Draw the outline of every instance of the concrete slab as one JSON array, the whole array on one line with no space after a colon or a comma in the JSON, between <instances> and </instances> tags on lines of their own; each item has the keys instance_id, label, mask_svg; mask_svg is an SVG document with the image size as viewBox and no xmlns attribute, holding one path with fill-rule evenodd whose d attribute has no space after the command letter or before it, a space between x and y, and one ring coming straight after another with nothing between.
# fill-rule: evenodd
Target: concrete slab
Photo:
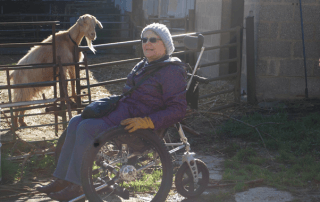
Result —
<instances>
[{"instance_id":1,"label":"concrete slab","mask_svg":"<svg viewBox=\"0 0 320 202\"><path fill-rule=\"evenodd\" d=\"M235 198L236 202L258 202L256 201L263 202L282 202L291 201L293 200L293 196L288 192L282 191L277 190L277 189L266 187L257 187L255 188L249 189L248 191L237 193L235 194Z\"/></svg>"},{"instance_id":2,"label":"concrete slab","mask_svg":"<svg viewBox=\"0 0 320 202\"><path fill-rule=\"evenodd\" d=\"M210 180L213 181L217 181L222 179L223 167L222 167L223 165L222 164L224 160L224 158L216 156L215 156L197 155L196 153L195 158L202 160L207 166L209 170L210 176Z\"/></svg>"}]
</instances>

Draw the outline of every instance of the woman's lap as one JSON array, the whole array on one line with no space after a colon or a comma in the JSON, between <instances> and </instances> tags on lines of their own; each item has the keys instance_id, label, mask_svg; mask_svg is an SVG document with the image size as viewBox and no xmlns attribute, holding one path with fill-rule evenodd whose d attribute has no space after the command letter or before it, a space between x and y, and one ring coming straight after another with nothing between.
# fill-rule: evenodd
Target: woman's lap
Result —
<instances>
[{"instance_id":1,"label":"woman's lap","mask_svg":"<svg viewBox=\"0 0 320 202\"><path fill-rule=\"evenodd\" d=\"M65 179L72 182L77 184L81 184L80 179L80 174L82 159L83 154L86 148L89 146L93 139L95 137L102 132L108 129L110 127L101 119L82 119L81 116L76 116L70 120L67 130L67 135L59 159L56 171L54 172L54 176L61 179Z\"/></svg>"}]
</instances>

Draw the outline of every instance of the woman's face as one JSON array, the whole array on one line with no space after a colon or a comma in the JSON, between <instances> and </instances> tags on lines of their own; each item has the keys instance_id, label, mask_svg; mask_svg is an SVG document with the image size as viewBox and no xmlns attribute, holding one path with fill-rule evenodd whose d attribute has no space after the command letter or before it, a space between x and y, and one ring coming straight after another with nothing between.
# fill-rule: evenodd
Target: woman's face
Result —
<instances>
[{"instance_id":1,"label":"woman's face","mask_svg":"<svg viewBox=\"0 0 320 202\"><path fill-rule=\"evenodd\" d=\"M144 54L148 61L149 62L151 62L159 59L166 55L166 49L163 42L158 35L156 35L153 31L149 30L147 30L143 35L142 37L144 38L148 38L148 41L145 43L142 42L142 46ZM151 43L149 39L153 37L161 40L156 40L156 42L155 43Z\"/></svg>"}]
</instances>

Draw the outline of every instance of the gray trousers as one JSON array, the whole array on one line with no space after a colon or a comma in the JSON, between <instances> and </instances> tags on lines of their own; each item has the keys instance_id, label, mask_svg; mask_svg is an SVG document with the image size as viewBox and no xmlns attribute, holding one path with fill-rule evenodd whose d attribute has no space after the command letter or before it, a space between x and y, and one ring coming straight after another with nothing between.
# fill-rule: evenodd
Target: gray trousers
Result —
<instances>
[{"instance_id":1,"label":"gray trousers","mask_svg":"<svg viewBox=\"0 0 320 202\"><path fill-rule=\"evenodd\" d=\"M81 172L82 158L85 150L96 136L102 132L108 129L110 127L103 120L99 118L95 119L82 119L80 114L71 119L67 128L67 133L65 141L63 146L61 152L58 162L57 167L53 175L54 177L71 182L75 184L81 185Z\"/></svg>"}]
</instances>

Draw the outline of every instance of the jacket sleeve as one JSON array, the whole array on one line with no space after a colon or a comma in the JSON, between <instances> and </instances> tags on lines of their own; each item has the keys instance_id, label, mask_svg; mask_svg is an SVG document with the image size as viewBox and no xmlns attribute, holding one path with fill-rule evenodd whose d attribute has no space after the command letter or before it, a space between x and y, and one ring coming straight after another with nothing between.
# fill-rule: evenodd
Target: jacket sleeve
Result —
<instances>
[{"instance_id":1,"label":"jacket sleeve","mask_svg":"<svg viewBox=\"0 0 320 202\"><path fill-rule=\"evenodd\" d=\"M186 77L186 71L182 67L174 65L169 65L169 67L166 67L166 71L162 71L159 77L159 82L161 86L162 90L162 97L164 104L164 109L149 115L154 124L156 130L162 128L166 128L182 120L185 116L187 107L186 96L186 84L187 86Z\"/></svg>"}]
</instances>

